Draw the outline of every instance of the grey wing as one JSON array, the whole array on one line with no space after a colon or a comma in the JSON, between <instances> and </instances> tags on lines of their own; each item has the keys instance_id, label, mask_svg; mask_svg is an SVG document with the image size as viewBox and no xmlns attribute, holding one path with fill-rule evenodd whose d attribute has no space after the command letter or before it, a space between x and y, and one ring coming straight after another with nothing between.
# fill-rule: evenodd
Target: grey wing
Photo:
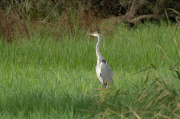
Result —
<instances>
[{"instance_id":1,"label":"grey wing","mask_svg":"<svg viewBox=\"0 0 180 119\"><path fill-rule=\"evenodd\" d=\"M111 83L113 83L112 79L113 73L109 65L106 61L106 60L103 59L101 62L100 68L101 70L101 77L105 80Z\"/></svg>"}]
</instances>

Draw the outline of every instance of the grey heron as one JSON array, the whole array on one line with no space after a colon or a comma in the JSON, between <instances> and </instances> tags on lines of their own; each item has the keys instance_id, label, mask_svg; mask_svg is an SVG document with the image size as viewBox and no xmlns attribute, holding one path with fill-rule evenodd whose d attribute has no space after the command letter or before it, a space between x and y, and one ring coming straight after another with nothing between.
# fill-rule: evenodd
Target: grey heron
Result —
<instances>
[{"instance_id":1,"label":"grey heron","mask_svg":"<svg viewBox=\"0 0 180 119\"><path fill-rule=\"evenodd\" d=\"M99 46L101 41L101 35L99 31L94 31L96 32L88 33L86 34L98 37L98 41L96 45L96 54L97 58L96 73L99 80L102 84L102 87L105 86L103 87L108 88L108 83L114 84L113 83L113 78L112 80L113 73L109 65L105 59L103 57L100 52Z\"/></svg>"}]
</instances>

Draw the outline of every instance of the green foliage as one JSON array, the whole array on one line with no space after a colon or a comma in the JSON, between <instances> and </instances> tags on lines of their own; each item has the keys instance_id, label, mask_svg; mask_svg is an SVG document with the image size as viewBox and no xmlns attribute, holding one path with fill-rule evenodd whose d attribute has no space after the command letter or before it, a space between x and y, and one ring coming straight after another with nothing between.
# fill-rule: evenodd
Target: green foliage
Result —
<instances>
[{"instance_id":1,"label":"green foliage","mask_svg":"<svg viewBox=\"0 0 180 119\"><path fill-rule=\"evenodd\" d=\"M63 35L52 35L48 27L46 30L45 27L39 28L36 33L31 32L31 39L23 39L10 44L6 43L1 40L0 45L0 65L1 63L0 70L0 118L85 118L98 118L102 117L127 118L135 118L155 117L159 118L163 115L173 118L177 118L176 114L180 112L176 108L179 103L179 79L175 77L179 77L179 66L177 62L179 61L178 49L179 43L179 28L161 23L161 25L149 23L145 23L145 25L137 25L137 28L128 29L121 25L116 26L113 35L104 37L106 32L102 31L102 41L100 47L101 53L110 65L114 73L114 79L115 87L107 90L97 91L96 89L101 87L95 73L96 58L95 51L95 46L97 42L97 38L86 35L86 32L77 28L73 36ZM133 74L138 71L142 72L134 75ZM151 63L151 68L144 69L150 65ZM94 96L101 94L102 97ZM52 32L55 29L51 28Z\"/></svg>"},{"instance_id":2,"label":"green foliage","mask_svg":"<svg viewBox=\"0 0 180 119\"><path fill-rule=\"evenodd\" d=\"M129 86L127 90L113 86L113 88L106 90L108 89L104 89L97 95L100 96L98 103L106 106L101 106L101 108L107 111L103 111L99 114L103 114L103 117L111 116L112 117L120 117L124 118L126 117L131 118L135 117L139 119L142 118L160 118L164 117L169 118L179 118L179 110L178 110L180 102L179 94L180 88L179 90L180 78L176 76L180 73L178 73L174 71L168 72L167 70L162 72L163 71L157 70L161 67L158 67L157 69L151 66L151 67L147 69L146 76L146 77L141 80L139 80L139 84L138 85L137 80L134 82L129 83L126 85L134 84L130 86ZM130 89L133 88L133 90Z\"/></svg>"}]
</instances>

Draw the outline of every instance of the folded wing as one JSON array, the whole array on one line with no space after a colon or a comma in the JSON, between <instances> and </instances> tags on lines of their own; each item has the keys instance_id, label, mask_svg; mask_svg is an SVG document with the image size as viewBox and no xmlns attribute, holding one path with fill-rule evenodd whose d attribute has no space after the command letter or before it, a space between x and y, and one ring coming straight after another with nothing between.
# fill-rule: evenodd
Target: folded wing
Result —
<instances>
[{"instance_id":1,"label":"folded wing","mask_svg":"<svg viewBox=\"0 0 180 119\"><path fill-rule=\"evenodd\" d=\"M104 58L101 62L100 66L101 74L100 75L102 78L103 79L111 83L113 83L112 77L113 75L113 73L109 65Z\"/></svg>"}]
</instances>

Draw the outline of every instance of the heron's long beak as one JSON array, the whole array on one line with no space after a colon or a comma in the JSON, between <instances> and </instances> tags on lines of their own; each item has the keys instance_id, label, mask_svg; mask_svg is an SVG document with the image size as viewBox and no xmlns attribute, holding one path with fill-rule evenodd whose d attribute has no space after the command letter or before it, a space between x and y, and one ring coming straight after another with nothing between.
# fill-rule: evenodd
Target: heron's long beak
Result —
<instances>
[{"instance_id":1,"label":"heron's long beak","mask_svg":"<svg viewBox=\"0 0 180 119\"><path fill-rule=\"evenodd\" d=\"M93 35L93 33L87 33L87 35Z\"/></svg>"}]
</instances>

